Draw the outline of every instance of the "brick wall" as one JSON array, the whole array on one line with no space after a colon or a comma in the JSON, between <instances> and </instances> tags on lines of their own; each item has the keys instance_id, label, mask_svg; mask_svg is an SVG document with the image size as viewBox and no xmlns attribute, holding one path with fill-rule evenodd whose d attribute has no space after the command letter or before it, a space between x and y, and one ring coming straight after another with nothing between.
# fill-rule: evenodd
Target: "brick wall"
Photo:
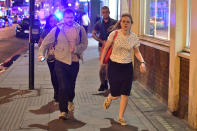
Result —
<instances>
[{"instance_id":1,"label":"brick wall","mask_svg":"<svg viewBox=\"0 0 197 131\"><path fill-rule=\"evenodd\" d=\"M136 58L135 57L134 74L134 78L138 80L142 85L149 90L154 94L160 98L161 100L167 104L168 98L168 94L169 70L169 53L158 49L141 44L140 49L142 55L146 62L147 72L144 74L143 74L139 72L139 67L140 63L138 62Z\"/></svg>"},{"instance_id":2,"label":"brick wall","mask_svg":"<svg viewBox=\"0 0 197 131\"><path fill-rule=\"evenodd\" d=\"M178 113L178 117L182 118L186 118L187 120L188 110L188 104L189 88L189 60L184 58L180 58L180 80L179 85L180 83L179 94L179 104Z\"/></svg>"}]
</instances>

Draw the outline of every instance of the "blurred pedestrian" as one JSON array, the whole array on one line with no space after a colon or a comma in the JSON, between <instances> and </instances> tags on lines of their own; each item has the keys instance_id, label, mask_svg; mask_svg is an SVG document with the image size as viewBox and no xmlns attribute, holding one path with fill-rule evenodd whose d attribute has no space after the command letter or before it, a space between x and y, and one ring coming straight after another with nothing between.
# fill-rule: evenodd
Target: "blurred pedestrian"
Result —
<instances>
[{"instance_id":1,"label":"blurred pedestrian","mask_svg":"<svg viewBox=\"0 0 197 131\"><path fill-rule=\"evenodd\" d=\"M51 81L54 89L54 102L58 102L58 86L57 79L54 69L55 64L55 60L54 59L52 60L51 61L47 55L47 62L49 69L51 77ZM46 23L44 28L40 36L40 38L38 44L39 48L41 46L42 42L47 35L52 29L52 28L56 26L57 22L58 22L55 16L53 15L49 15L46 19Z\"/></svg>"},{"instance_id":2,"label":"blurred pedestrian","mask_svg":"<svg viewBox=\"0 0 197 131\"><path fill-rule=\"evenodd\" d=\"M99 51L99 55L100 57L100 52L103 44L104 44L112 30L111 30L113 26L114 25L115 25L117 21L109 17L110 12L108 7L107 6L103 6L101 10L102 18L98 21L97 22L95 25L94 30L93 28L92 34L93 38L99 42L99 48L98 46ZM108 89L107 71L107 65L103 65L100 69L99 75L100 77L101 84L99 89L97 90L99 91L103 91L107 89ZM99 34L99 36L96 35Z\"/></svg>"},{"instance_id":3,"label":"blurred pedestrian","mask_svg":"<svg viewBox=\"0 0 197 131\"><path fill-rule=\"evenodd\" d=\"M59 109L61 113L59 114L59 118L62 119L67 119L68 115L68 111L73 111L74 107L73 100L75 96L75 86L76 80L79 70L79 60L84 58L82 58L82 54L87 47L88 43L87 35L84 28L78 24L74 21L75 12L71 9L66 9L64 12L64 23L63 23L52 29L43 41L41 46L39 50L39 54L38 59L40 61L44 58L46 49L54 42L55 38L56 31L59 29L59 34L57 38L57 43L56 43L54 52L55 56L55 72L57 77L59 90L58 91Z\"/></svg>"},{"instance_id":4,"label":"blurred pedestrian","mask_svg":"<svg viewBox=\"0 0 197 131\"><path fill-rule=\"evenodd\" d=\"M144 60L139 50L140 43L139 43L137 35L131 32L131 27L133 23L133 22L132 18L130 14L123 14L120 21L120 29L116 30L111 33L110 34L106 43L102 55L101 53L100 65L103 66L103 61L107 51L112 43L113 43L112 52L108 66L108 76L110 87L110 93L104 102L104 109L108 109L110 105L112 100L117 100L120 96L120 104L119 117L117 121L122 125L127 125L126 121L124 119L124 114L126 109L127 103L127 99L130 94L131 88L132 88L133 74L132 56L131 55L133 50L136 57L140 62L140 71L145 73L146 69L146 68ZM116 34L117 35L115 40L113 42L114 35Z\"/></svg>"},{"instance_id":5,"label":"blurred pedestrian","mask_svg":"<svg viewBox=\"0 0 197 131\"><path fill-rule=\"evenodd\" d=\"M82 24L86 31L87 34L88 32L88 27L90 23L90 20L88 14L84 12L82 16Z\"/></svg>"}]
</instances>

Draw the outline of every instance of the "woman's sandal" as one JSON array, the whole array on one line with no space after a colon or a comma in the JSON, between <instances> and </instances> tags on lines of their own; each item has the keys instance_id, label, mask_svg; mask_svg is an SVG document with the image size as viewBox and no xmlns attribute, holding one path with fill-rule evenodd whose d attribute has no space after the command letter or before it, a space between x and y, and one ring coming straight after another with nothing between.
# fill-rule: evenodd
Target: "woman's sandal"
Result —
<instances>
[{"instance_id":1,"label":"woman's sandal","mask_svg":"<svg viewBox=\"0 0 197 131\"><path fill-rule=\"evenodd\" d=\"M104 108L105 110L108 109L110 105L112 100L108 97L107 97L104 102Z\"/></svg>"},{"instance_id":2,"label":"woman's sandal","mask_svg":"<svg viewBox=\"0 0 197 131\"><path fill-rule=\"evenodd\" d=\"M126 121L122 118L122 119L119 118L117 122L123 126L126 126L127 125Z\"/></svg>"}]
</instances>

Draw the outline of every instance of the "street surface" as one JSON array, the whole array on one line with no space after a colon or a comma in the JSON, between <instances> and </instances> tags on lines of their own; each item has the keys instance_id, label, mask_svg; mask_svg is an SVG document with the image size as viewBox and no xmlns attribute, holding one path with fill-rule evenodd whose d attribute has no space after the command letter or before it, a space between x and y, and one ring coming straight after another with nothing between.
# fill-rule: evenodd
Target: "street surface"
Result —
<instances>
[{"instance_id":1,"label":"street surface","mask_svg":"<svg viewBox=\"0 0 197 131\"><path fill-rule=\"evenodd\" d=\"M84 53L84 61L80 63L80 68L76 83L74 104L75 108L74 112L69 112L69 119L64 121L58 119L59 111L58 105L53 103L53 88L51 83L49 70L46 61L42 62L35 61L35 90L29 90L28 87L29 83L28 78L29 71L28 70L29 66L28 61L28 52L22 54L0 77L0 131L192 131L184 120L174 116L168 111L168 107L152 94L143 88L139 82L134 81L130 96L128 98L128 105L125 114L125 119L129 125L125 126L121 126L116 122L118 114L120 100L114 100L108 110L103 110L103 104L108 92L97 92L100 84L99 75L99 60L97 42L91 38L89 38L89 44L87 49ZM37 59L38 47L35 47L35 59Z\"/></svg>"},{"instance_id":2,"label":"street surface","mask_svg":"<svg viewBox=\"0 0 197 131\"><path fill-rule=\"evenodd\" d=\"M4 62L6 60L12 56L17 51L22 48L24 48L25 45L28 45L28 41L27 39L17 38L15 36L15 29L16 25L14 23L14 25L10 27L0 28L0 63Z\"/></svg>"}]
</instances>

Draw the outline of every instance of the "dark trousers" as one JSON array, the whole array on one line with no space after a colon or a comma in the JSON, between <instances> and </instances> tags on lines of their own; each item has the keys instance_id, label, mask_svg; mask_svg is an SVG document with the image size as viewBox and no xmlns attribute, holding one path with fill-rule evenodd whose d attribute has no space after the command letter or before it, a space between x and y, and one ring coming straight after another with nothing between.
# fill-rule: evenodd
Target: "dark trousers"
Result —
<instances>
[{"instance_id":1,"label":"dark trousers","mask_svg":"<svg viewBox=\"0 0 197 131\"><path fill-rule=\"evenodd\" d=\"M79 70L79 62L74 62L70 65L66 64L56 60L55 63L55 72L57 76L59 90L58 94L59 102L59 106L60 112L68 112L68 107L67 109L68 103L68 101L72 102L75 96L75 88L76 80Z\"/></svg>"},{"instance_id":2,"label":"dark trousers","mask_svg":"<svg viewBox=\"0 0 197 131\"><path fill-rule=\"evenodd\" d=\"M58 100L58 84L56 74L54 70L55 65L55 61L53 62L49 62L47 61L48 66L50 71L51 79L52 84L54 89L54 98L57 102Z\"/></svg>"},{"instance_id":3,"label":"dark trousers","mask_svg":"<svg viewBox=\"0 0 197 131\"><path fill-rule=\"evenodd\" d=\"M100 77L101 84L103 84L104 86L106 79L107 81L107 67L108 69L107 65L100 67L99 75Z\"/></svg>"},{"instance_id":4,"label":"dark trousers","mask_svg":"<svg viewBox=\"0 0 197 131\"><path fill-rule=\"evenodd\" d=\"M85 30L87 34L88 32L88 26L83 25L83 26Z\"/></svg>"}]
</instances>

